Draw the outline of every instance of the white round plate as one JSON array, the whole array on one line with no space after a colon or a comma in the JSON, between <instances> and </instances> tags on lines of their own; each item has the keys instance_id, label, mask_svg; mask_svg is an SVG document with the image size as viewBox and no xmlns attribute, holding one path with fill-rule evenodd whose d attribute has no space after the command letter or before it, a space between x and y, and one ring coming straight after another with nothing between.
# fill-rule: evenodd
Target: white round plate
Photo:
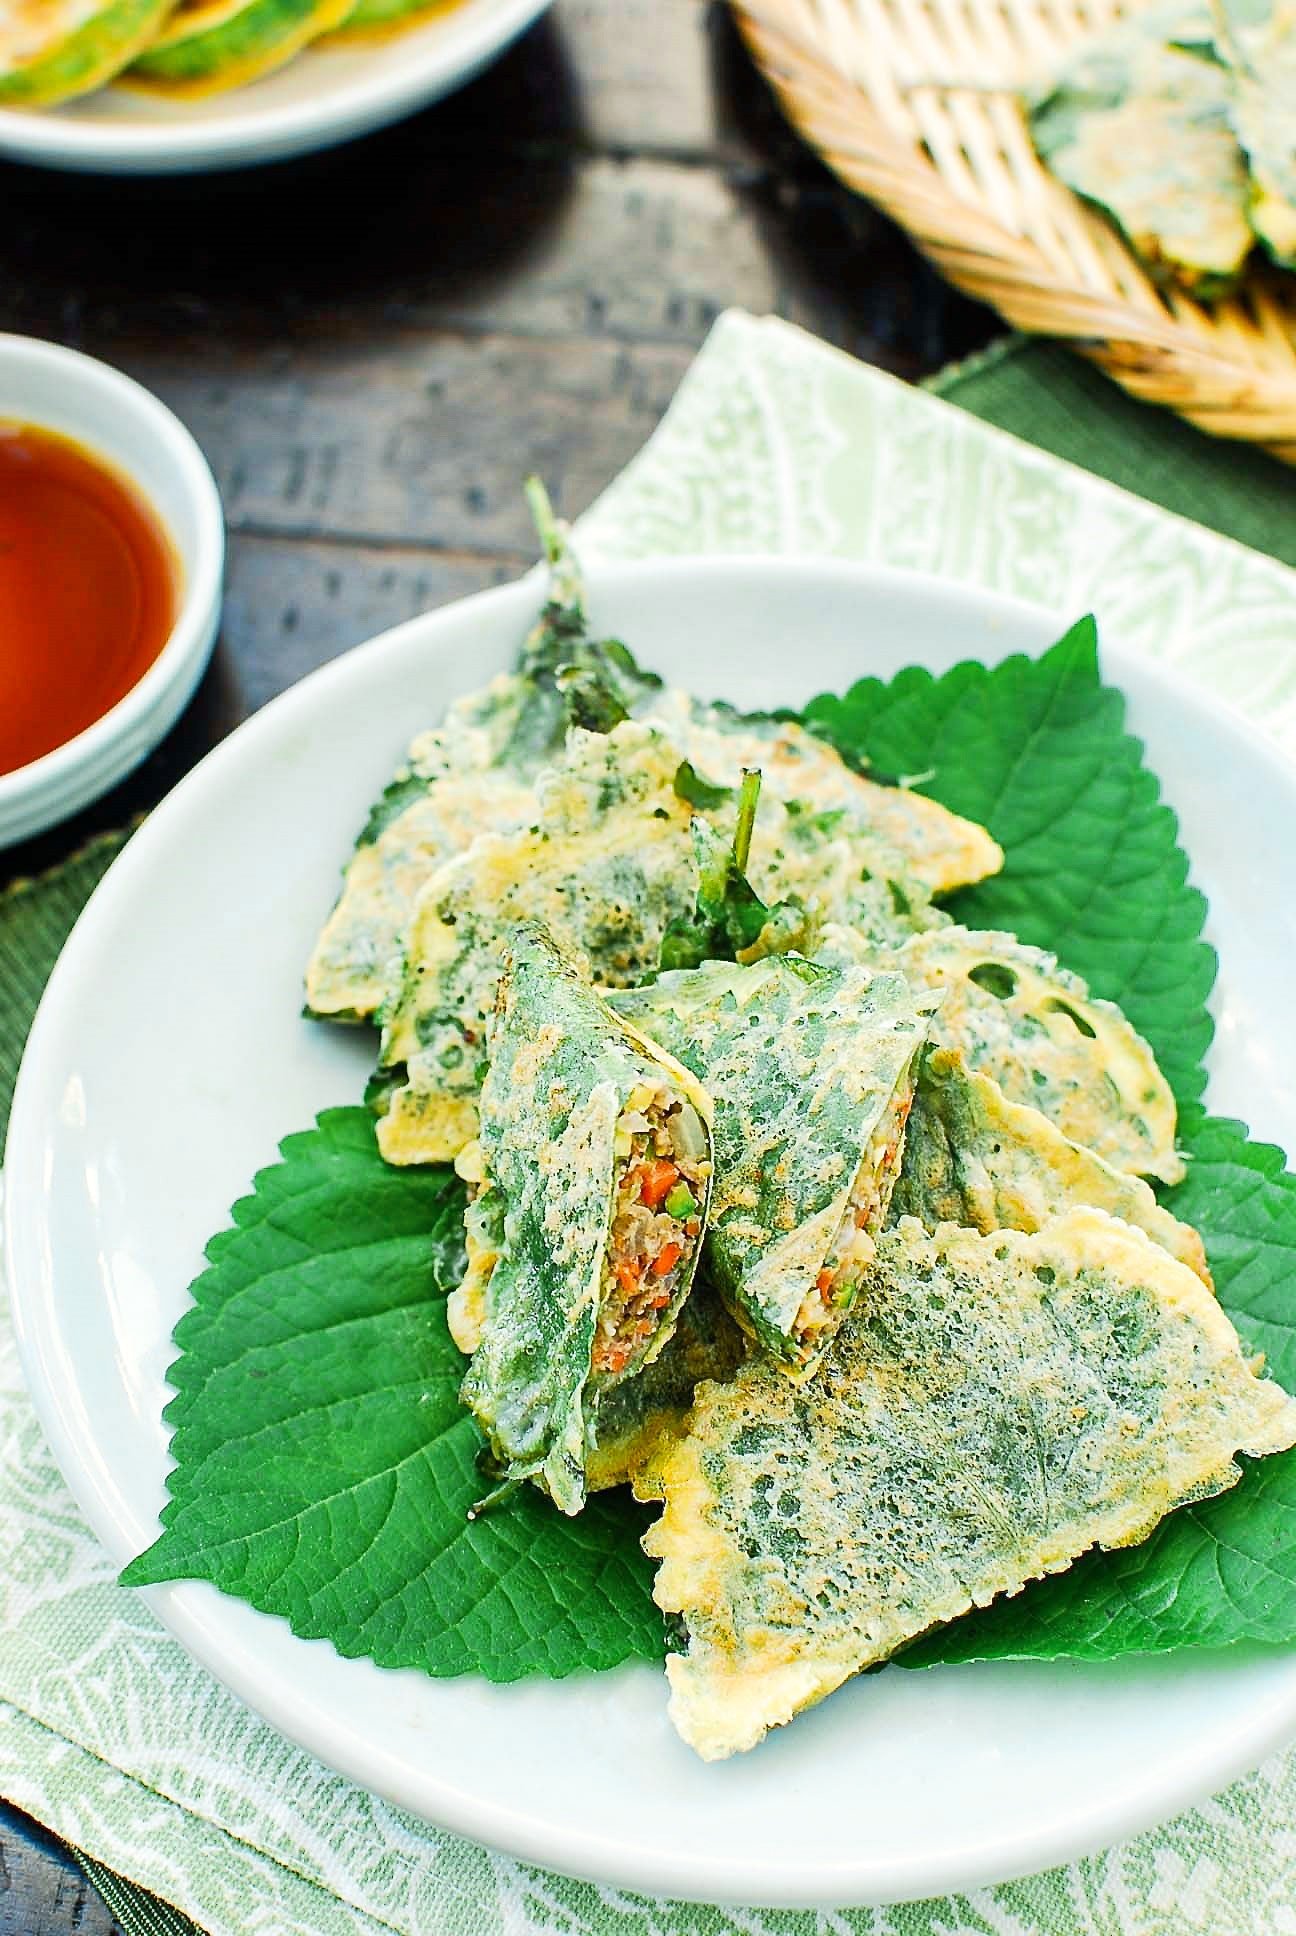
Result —
<instances>
[{"instance_id":1,"label":"white round plate","mask_svg":"<svg viewBox=\"0 0 1296 1936\"><path fill-rule=\"evenodd\" d=\"M173 102L126 84L112 85L56 109L37 111L0 110L0 156L74 171L151 174L196 172L262 163L324 148L384 126L434 102L471 79L542 13L550 0L462 0L450 9L387 37L339 39L310 46L280 70L242 88L201 98Z\"/></svg>"},{"instance_id":2,"label":"white round plate","mask_svg":"<svg viewBox=\"0 0 1296 1936\"><path fill-rule=\"evenodd\" d=\"M511 659L539 601L534 578L414 621L333 663L264 709L206 759L137 833L84 912L48 987L21 1072L7 1149L8 1259L26 1375L70 1488L114 1559L123 1563L155 1538L169 1457L162 1412L173 1330L208 1238L282 1139L324 1107L358 1099L373 1045L363 1035L299 1020L302 966L336 890L340 860L412 733ZM1113 1841L1223 1784L1296 1729L1296 1657L1238 1651L1096 1665L1011 1663L865 1675L745 1757L707 1767L669 1729L662 1673L642 1664L597 1677L496 1687L474 1678L440 1682L345 1659L201 1582L152 1589L149 1603L186 1647L267 1719L330 1765L420 1816L544 1865L656 1893L767 1904L830 1905L921 1897L1041 1868ZM1063 618L911 576L820 563L666 560L591 573L592 617L670 678L749 706L799 702L867 673L1042 650ZM1222 960L1211 1090L1214 1106L1250 1116L1257 1132L1296 1147L1291 962L1296 956L1296 776L1223 708L1109 645L1105 661L1181 820Z\"/></svg>"}]
</instances>

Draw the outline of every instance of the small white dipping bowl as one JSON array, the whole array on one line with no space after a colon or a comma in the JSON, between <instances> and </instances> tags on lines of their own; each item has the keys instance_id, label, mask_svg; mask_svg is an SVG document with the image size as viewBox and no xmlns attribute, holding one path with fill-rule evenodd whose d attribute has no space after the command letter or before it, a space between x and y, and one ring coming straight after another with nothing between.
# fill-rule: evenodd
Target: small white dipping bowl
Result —
<instances>
[{"instance_id":1,"label":"small white dipping bowl","mask_svg":"<svg viewBox=\"0 0 1296 1936\"><path fill-rule=\"evenodd\" d=\"M110 788L141 762L172 726L190 698L210 657L220 619L224 554L224 521L217 487L200 448L176 417L144 387L91 357L39 340L0 332L0 418L65 435L127 477L155 510L181 563L176 621L162 650L133 687L97 721L50 752L0 777L0 847L12 844L65 819Z\"/></svg>"}]
</instances>

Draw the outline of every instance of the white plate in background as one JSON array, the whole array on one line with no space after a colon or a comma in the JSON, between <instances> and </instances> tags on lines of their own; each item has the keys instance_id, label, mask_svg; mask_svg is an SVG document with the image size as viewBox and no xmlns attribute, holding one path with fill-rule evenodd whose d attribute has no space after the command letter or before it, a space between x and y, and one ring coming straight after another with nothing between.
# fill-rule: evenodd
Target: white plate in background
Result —
<instances>
[{"instance_id":1,"label":"white plate in background","mask_svg":"<svg viewBox=\"0 0 1296 1936\"><path fill-rule=\"evenodd\" d=\"M458 5L390 35L315 43L277 71L233 91L176 101L124 84L112 85L51 110L0 110L0 156L80 172L151 174L197 172L262 163L324 148L384 126L434 102L474 77L545 10L550 0L460 0Z\"/></svg>"},{"instance_id":2,"label":"white plate in background","mask_svg":"<svg viewBox=\"0 0 1296 1936\"><path fill-rule=\"evenodd\" d=\"M7 1148L7 1258L26 1376L63 1473L97 1534L122 1564L154 1539L168 1465L165 1372L204 1244L287 1132L308 1126L320 1107L358 1100L372 1053L371 1038L299 1019L302 966L337 888L339 863L413 732L437 719L449 699L510 662L539 602L535 577L420 618L329 665L265 708L207 757L138 831L87 907L48 986L20 1075ZM473 1677L440 1681L345 1659L205 1583L152 1588L148 1601L184 1646L270 1722L336 1769L424 1818L546 1866L655 1893L768 1904L831 1905L929 1896L1051 1866L1117 1840L1223 1785L1296 1730L1296 1655L1242 1650L1101 1663L992 1663L917 1672L894 1667L858 1679L748 1755L706 1766L670 1730L663 1673L639 1664L600 1676L499 1687ZM745 705L794 704L867 673L1042 650L1070 619L907 574L822 562L711 559L600 568L589 575L593 620L670 678ZM1214 699L1109 643L1103 659L1180 820L1222 961L1209 1099L1265 1136L1296 1148L1291 960L1296 958L1296 773Z\"/></svg>"}]
</instances>

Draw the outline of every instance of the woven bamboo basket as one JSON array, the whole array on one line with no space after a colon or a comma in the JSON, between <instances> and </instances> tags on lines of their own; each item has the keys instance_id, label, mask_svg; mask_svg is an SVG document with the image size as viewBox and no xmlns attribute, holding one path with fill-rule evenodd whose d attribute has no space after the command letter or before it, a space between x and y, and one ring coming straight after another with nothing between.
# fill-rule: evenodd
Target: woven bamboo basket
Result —
<instances>
[{"instance_id":1,"label":"woven bamboo basket","mask_svg":"<svg viewBox=\"0 0 1296 1936\"><path fill-rule=\"evenodd\" d=\"M731 0L744 36L794 124L844 182L888 211L955 285L992 306L1017 329L1058 338L1090 358L1135 396L1173 408L1210 434L1253 442L1296 464L1296 278L1257 265L1231 299L1208 306L1154 285L1111 224L1048 174L1034 152L1020 102L1022 86L1051 70L1066 47L1126 11L1120 0Z\"/></svg>"}]
</instances>

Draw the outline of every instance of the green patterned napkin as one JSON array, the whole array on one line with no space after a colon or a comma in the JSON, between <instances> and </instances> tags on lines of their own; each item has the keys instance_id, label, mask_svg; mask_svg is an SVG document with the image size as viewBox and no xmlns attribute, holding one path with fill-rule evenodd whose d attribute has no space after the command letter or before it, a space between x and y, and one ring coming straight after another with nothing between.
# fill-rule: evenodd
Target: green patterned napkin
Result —
<instances>
[{"instance_id":1,"label":"green patterned napkin","mask_svg":"<svg viewBox=\"0 0 1296 1936\"><path fill-rule=\"evenodd\" d=\"M1250 446L1205 435L1165 408L1139 402L1074 353L1048 341L1010 337L930 380L928 387L988 421L1165 508L1296 566L1296 471Z\"/></svg>"},{"instance_id":2,"label":"green patterned napkin","mask_svg":"<svg viewBox=\"0 0 1296 1936\"><path fill-rule=\"evenodd\" d=\"M63 1487L19 1381L12 1337L0 1310L0 1791L75 1845L127 1929L170 1936L188 1926L141 1891L178 1905L214 1936L489 1936L1135 1936L1296 1931L1296 1752L1287 1754L1171 1824L1069 1868L951 1899L821 1915L709 1908L641 1897L560 1878L426 1827L332 1774L263 1724L189 1659L114 1576ZM1091 607L1125 642L1181 666L1296 750L1296 575L1275 562L1138 499L840 355L785 325L731 314L720 321L649 446L581 523L585 553L619 557L702 551L816 553L910 565L1077 613ZM101 846L65 871L0 902L0 1058L14 1055L36 988L108 849Z\"/></svg>"}]
</instances>

